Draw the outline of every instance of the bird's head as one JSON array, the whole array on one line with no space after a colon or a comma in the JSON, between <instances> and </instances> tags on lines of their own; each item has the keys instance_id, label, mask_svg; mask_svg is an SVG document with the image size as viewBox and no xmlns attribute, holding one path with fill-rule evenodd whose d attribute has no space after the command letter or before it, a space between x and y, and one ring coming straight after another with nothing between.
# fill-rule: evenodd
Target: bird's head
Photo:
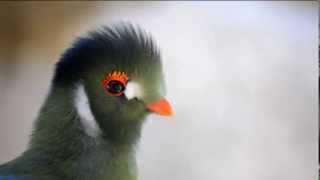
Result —
<instances>
[{"instance_id":1,"label":"bird's head","mask_svg":"<svg viewBox=\"0 0 320 180\"><path fill-rule=\"evenodd\" d=\"M142 30L132 25L123 24L107 27L103 27L96 31L90 32L87 36L79 38L72 47L67 50L58 63L53 81L54 85L72 87L74 95L74 104L79 114L84 120L90 131L97 131L97 127L103 131L110 131L116 127L129 126L141 123L146 116L151 113L168 116L172 114L172 110L168 102L164 97L165 91L161 60L159 51L152 39L149 35Z\"/></svg>"}]
</instances>

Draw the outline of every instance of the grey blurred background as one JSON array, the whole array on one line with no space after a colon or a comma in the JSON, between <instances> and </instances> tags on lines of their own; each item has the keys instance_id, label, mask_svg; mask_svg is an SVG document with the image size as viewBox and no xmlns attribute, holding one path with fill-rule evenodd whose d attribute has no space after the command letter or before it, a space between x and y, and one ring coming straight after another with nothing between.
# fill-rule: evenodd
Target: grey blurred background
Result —
<instances>
[{"instance_id":1,"label":"grey blurred background","mask_svg":"<svg viewBox=\"0 0 320 180\"><path fill-rule=\"evenodd\" d=\"M318 162L318 88L317 84L318 64L318 2L275 2L239 2L228 2L58 2L0 2L0 9L0 135L0 163L10 160L21 153L26 147L33 122L47 92L55 63L74 38L100 25L108 24L124 20L139 24L152 34L161 48L164 63L168 94L176 113L173 118L165 119L152 115L144 126L143 134L138 151L139 174L141 180L161 180L165 179L180 180L233 180L237 179L254 180L307 180L316 179Z\"/></svg>"}]
</instances>

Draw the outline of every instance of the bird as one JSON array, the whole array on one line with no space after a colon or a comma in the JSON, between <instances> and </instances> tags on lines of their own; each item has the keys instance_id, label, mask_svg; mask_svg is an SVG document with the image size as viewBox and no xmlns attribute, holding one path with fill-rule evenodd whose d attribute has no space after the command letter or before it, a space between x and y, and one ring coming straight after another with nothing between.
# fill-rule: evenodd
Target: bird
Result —
<instances>
[{"instance_id":1,"label":"bird","mask_svg":"<svg viewBox=\"0 0 320 180\"><path fill-rule=\"evenodd\" d=\"M61 56L55 65L53 75L49 85L49 90L35 120L27 148L21 155L10 161L0 165L0 180L138 180L136 159L135 155L141 134L143 124L151 113L163 116L173 116L173 110L170 102L166 97L165 81L160 50L152 36L138 25L127 22L101 26L88 32L84 35L77 37Z\"/></svg>"}]
</instances>

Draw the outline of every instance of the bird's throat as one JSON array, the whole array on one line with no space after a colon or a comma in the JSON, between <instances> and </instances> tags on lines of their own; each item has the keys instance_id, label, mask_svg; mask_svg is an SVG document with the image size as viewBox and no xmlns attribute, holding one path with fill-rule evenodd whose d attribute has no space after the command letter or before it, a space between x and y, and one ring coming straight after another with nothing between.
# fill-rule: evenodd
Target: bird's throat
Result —
<instances>
[{"instance_id":1,"label":"bird's throat","mask_svg":"<svg viewBox=\"0 0 320 180\"><path fill-rule=\"evenodd\" d=\"M73 100L74 98L74 88L59 87L59 88L52 89L42 108L39 116L36 122L30 145L30 149L24 154L34 157L40 158L44 160L48 169L44 170L53 174L57 174L60 179L78 179L79 175L83 179L106 179L111 180L123 177L127 180L136 178L136 169L134 151L136 143L140 135L140 124L133 128L132 126L128 127L128 132L124 132L126 129L119 131L113 130L109 132L103 132L96 136L92 136L85 130ZM39 159L31 159L31 161L39 162ZM37 153L37 157L32 155Z\"/></svg>"}]
</instances>

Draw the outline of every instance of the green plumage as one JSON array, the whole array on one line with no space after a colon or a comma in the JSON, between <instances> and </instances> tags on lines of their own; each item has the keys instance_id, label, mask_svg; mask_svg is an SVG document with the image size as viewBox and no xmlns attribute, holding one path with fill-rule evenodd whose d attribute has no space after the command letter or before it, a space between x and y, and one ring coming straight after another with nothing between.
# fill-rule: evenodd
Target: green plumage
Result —
<instances>
[{"instance_id":1,"label":"green plumage","mask_svg":"<svg viewBox=\"0 0 320 180\"><path fill-rule=\"evenodd\" d=\"M86 37L79 38L70 49L66 51L57 65L51 88L37 118L28 148L23 154L12 161L0 166L0 175L32 176L32 179L51 180L55 179L64 180L133 180L137 179L135 155L135 146L139 140L142 123L149 112L145 107L145 103L151 102L164 95L164 86L159 52L150 37L141 30L130 25L121 24L116 26L105 27L91 33ZM144 91L143 99L133 99L129 100L122 96L109 96L101 86L101 79L112 70L126 71L130 79L140 83L143 87ZM82 84L88 97L91 110L102 133L96 137L91 137L85 132L74 104L75 88L78 84Z\"/></svg>"}]
</instances>

